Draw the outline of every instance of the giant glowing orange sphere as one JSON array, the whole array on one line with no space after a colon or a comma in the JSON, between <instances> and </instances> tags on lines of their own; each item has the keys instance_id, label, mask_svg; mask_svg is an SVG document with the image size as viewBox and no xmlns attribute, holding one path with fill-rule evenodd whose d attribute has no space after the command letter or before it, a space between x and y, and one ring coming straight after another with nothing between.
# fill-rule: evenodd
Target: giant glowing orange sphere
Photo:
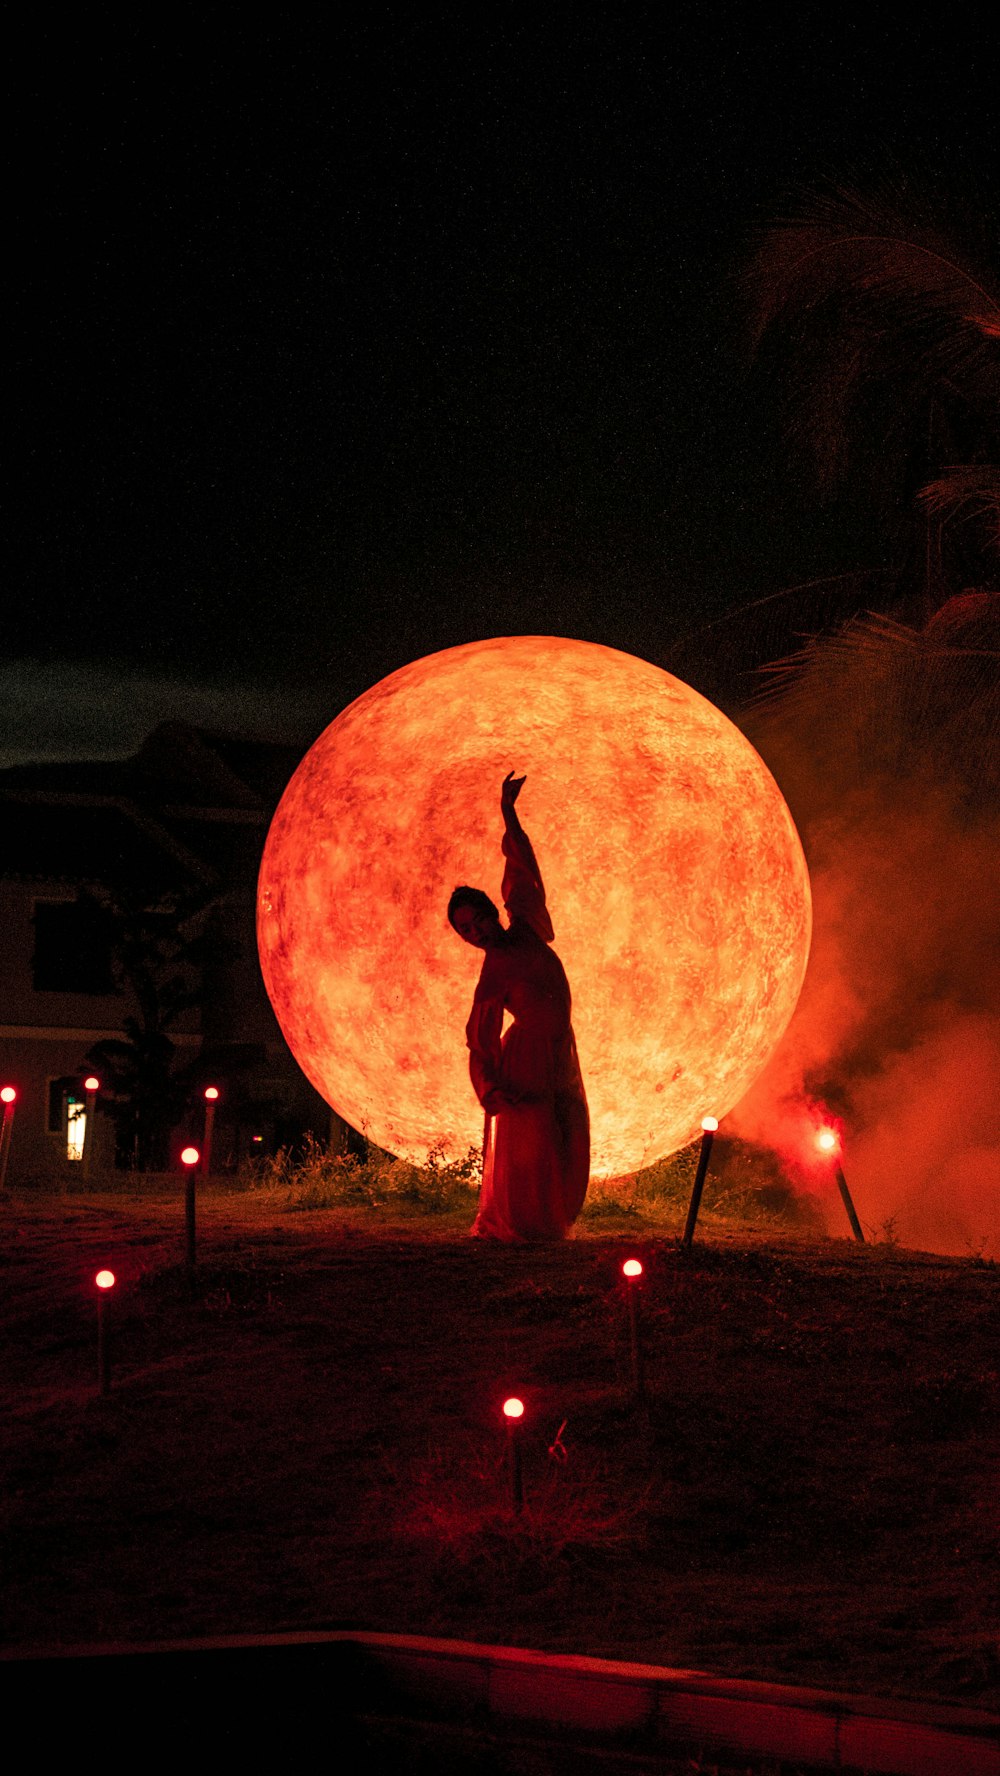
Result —
<instances>
[{"instance_id":1,"label":"giant glowing orange sphere","mask_svg":"<svg viewBox=\"0 0 1000 1776\"><path fill-rule=\"evenodd\" d=\"M554 637L510 637L462 645L413 662L372 687L338 716L307 753L282 798L268 836L259 880L258 941L266 987L290 1048L312 1084L347 1121L392 1153L423 1162L434 1147L455 1158L482 1140L483 1118L469 1080L464 1031L483 955L460 941L445 918L449 893L460 882L482 887L499 903L502 778L510 769L528 776L517 807L540 862L561 957L572 987L574 1024L591 1112L594 1175L618 1176L674 1151L699 1134L705 1113L723 1117L759 1074L792 1015L806 967L811 917L808 875L797 833L777 785L747 740L725 716L691 688L646 661L601 646Z\"/></svg>"}]
</instances>

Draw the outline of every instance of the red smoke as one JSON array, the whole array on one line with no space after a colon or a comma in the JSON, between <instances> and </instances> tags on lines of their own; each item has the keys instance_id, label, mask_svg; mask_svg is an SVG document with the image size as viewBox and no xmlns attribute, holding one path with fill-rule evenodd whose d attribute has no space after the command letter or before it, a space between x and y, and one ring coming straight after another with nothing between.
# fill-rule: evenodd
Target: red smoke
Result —
<instances>
[{"instance_id":1,"label":"red smoke","mask_svg":"<svg viewBox=\"0 0 1000 1776\"><path fill-rule=\"evenodd\" d=\"M1000 771L1000 700L994 650L987 686L969 680L969 651L920 650L921 633L882 628L852 652L840 637L830 644L832 682L824 683L824 649L818 645L794 690L749 713L744 725L785 792L802 835L811 870L814 901L813 951L799 1007L766 1072L728 1120L733 1132L776 1150L791 1178L829 1207L830 1231L846 1234L836 1194L823 1189L833 1162L815 1149L815 1132L824 1121L838 1128L844 1170L867 1235L952 1254L1000 1256ZM984 664L983 637L977 634L976 671Z\"/></svg>"}]
</instances>

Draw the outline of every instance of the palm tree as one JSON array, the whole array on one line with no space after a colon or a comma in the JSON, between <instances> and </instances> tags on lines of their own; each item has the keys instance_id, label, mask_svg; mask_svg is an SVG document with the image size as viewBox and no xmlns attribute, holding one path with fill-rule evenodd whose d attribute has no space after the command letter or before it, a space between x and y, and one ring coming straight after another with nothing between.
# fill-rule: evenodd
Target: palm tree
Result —
<instances>
[{"instance_id":1,"label":"palm tree","mask_svg":"<svg viewBox=\"0 0 1000 1776\"><path fill-rule=\"evenodd\" d=\"M200 889L163 897L154 903L126 890L93 892L89 897L106 927L116 987L130 995L136 1011L122 1019L122 1038L104 1039L90 1048L85 1063L99 1070L104 1086L103 1100L115 1123L117 1161L142 1171L166 1168L170 1133L180 1120L195 1085L211 1075L215 1054L202 1048L187 1064L179 1063L175 1033L187 1013L203 1005L205 971L231 958L233 947L212 928L212 894Z\"/></svg>"},{"instance_id":2,"label":"palm tree","mask_svg":"<svg viewBox=\"0 0 1000 1776\"><path fill-rule=\"evenodd\" d=\"M871 193L836 186L806 195L792 214L761 229L743 279L753 351L769 368L779 389L786 435L807 463L820 498L829 499L849 487L865 487L900 549L901 590L919 582L924 616L960 587L989 580L1000 531L1000 269L973 220L956 221L957 203L943 225L935 202L910 185L885 183Z\"/></svg>"}]
</instances>

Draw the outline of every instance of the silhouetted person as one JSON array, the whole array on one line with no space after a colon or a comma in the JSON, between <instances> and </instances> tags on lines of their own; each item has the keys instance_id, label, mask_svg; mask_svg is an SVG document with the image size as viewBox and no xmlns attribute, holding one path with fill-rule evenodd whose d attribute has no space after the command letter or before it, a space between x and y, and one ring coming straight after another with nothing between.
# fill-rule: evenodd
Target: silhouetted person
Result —
<instances>
[{"instance_id":1,"label":"silhouetted person","mask_svg":"<svg viewBox=\"0 0 1000 1776\"><path fill-rule=\"evenodd\" d=\"M486 952L466 1032L472 1081L486 1115L481 1196L472 1235L506 1241L557 1239L563 1237L583 1206L589 1175L589 1115L571 1022L571 995L565 972L551 946L554 935L538 865L514 806L524 781L509 773L502 786L504 876L501 893L510 924L505 929L493 902L482 890L459 886L450 897L447 916L462 939ZM502 1035L505 1010L514 1020Z\"/></svg>"}]
</instances>

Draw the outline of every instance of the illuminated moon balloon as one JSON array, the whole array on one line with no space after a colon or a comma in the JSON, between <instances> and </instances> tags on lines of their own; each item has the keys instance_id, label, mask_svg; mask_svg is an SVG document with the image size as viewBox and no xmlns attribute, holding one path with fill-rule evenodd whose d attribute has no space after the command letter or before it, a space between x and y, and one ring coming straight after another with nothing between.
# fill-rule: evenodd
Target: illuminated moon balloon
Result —
<instances>
[{"instance_id":1,"label":"illuminated moon balloon","mask_svg":"<svg viewBox=\"0 0 1000 1776\"><path fill-rule=\"evenodd\" d=\"M483 1118L470 1084L464 1032L483 955L458 939L445 918L449 892L460 883L478 886L500 901L501 778L511 769L528 777L517 807L536 850L573 999L573 1021L592 1115L593 1175L620 1176L670 1153L699 1135L703 1115L724 1116L753 1083L788 1024L802 984L809 949L811 906L807 870L794 824L777 785L743 734L702 696L663 670L617 650L564 638L519 636L474 642L419 659L376 684L337 717L306 754L279 804L267 839L259 881L258 940L265 985L288 1044L310 1082L345 1120L392 1153L423 1163L433 1148L455 1158L482 1140Z\"/></svg>"}]
</instances>

